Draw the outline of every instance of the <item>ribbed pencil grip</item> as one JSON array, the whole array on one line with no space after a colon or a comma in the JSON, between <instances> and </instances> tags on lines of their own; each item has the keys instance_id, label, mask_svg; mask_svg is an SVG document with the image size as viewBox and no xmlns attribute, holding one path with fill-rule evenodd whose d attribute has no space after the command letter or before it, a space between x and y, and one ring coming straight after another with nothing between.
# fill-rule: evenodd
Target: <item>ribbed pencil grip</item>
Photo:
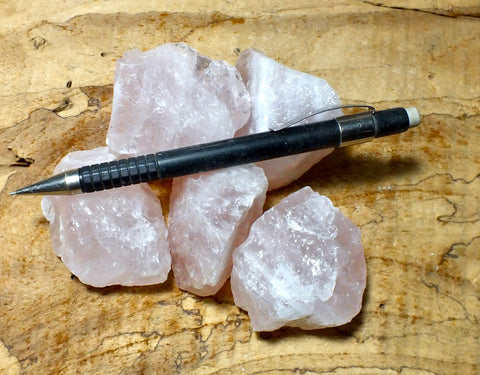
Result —
<instances>
[{"instance_id":1,"label":"ribbed pencil grip","mask_svg":"<svg viewBox=\"0 0 480 375\"><path fill-rule=\"evenodd\" d=\"M159 178L156 163L156 159L154 154L151 154L135 157L81 167L79 173L82 189L84 193L97 191L146 182Z\"/></svg>"}]
</instances>

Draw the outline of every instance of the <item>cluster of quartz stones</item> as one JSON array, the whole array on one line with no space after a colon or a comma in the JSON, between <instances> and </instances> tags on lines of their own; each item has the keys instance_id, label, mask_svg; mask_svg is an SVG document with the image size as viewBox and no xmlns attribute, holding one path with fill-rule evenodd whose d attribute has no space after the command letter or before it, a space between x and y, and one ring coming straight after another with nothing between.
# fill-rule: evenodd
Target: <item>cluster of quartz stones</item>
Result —
<instances>
[{"instance_id":1,"label":"cluster of quartz stones","mask_svg":"<svg viewBox=\"0 0 480 375\"><path fill-rule=\"evenodd\" d=\"M287 325L310 329L343 324L349 321L359 312L365 283L366 269L358 228L335 208L329 200L306 187L290 195L262 215L267 190L283 186L297 178L332 150L327 150L174 179L170 201L167 231L160 202L146 184L71 197L54 196L43 198L42 205L45 217L51 222L52 247L68 268L84 283L99 287L115 284L128 285L144 285L164 282L172 268L179 288L203 296L215 294L230 276L235 303L249 312L254 330L272 330ZM129 50L117 61L112 114L106 142L108 147L68 154L55 169L56 173L88 164L197 144L275 129L290 120L340 103L338 96L324 80L287 68L254 49L242 53L235 67L200 55L186 44L166 44L150 51ZM333 111L312 117L307 121L316 121L338 115Z\"/></svg>"}]
</instances>

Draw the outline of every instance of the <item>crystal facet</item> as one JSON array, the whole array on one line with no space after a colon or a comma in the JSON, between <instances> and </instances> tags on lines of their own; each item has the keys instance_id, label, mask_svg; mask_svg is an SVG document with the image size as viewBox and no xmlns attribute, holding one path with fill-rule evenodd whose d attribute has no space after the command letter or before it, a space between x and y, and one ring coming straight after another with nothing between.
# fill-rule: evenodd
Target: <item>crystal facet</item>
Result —
<instances>
[{"instance_id":1,"label":"crystal facet","mask_svg":"<svg viewBox=\"0 0 480 375\"><path fill-rule=\"evenodd\" d=\"M42 210L49 223L53 249L69 270L79 278L83 283L98 287L118 284L130 286L135 285L144 285L160 283L166 280L171 267L171 259L167 238L167 231L160 202L148 186L142 184L88 194L69 196L47 196L42 199ZM55 169L54 173L59 173L85 165L113 160L114 156L104 147L86 151L73 152L64 157Z\"/></svg>"},{"instance_id":2,"label":"crystal facet","mask_svg":"<svg viewBox=\"0 0 480 375\"><path fill-rule=\"evenodd\" d=\"M264 213L252 226L247 240L234 251L231 283L235 304L248 311L253 329L259 331L271 331L286 325L308 329L313 329L344 324L350 321L361 309L362 297L366 282L366 267L359 229L334 206L329 199L316 193L309 187L305 187L283 199L280 203Z\"/></svg>"},{"instance_id":3,"label":"crystal facet","mask_svg":"<svg viewBox=\"0 0 480 375\"><path fill-rule=\"evenodd\" d=\"M262 169L251 164L203 174L175 179L173 184L169 218L169 241L172 255L173 269L178 287L202 296L215 294L230 276L232 265L231 255L234 249L244 241L248 234L250 226L262 213L268 183Z\"/></svg>"},{"instance_id":4,"label":"crystal facet","mask_svg":"<svg viewBox=\"0 0 480 375\"><path fill-rule=\"evenodd\" d=\"M200 55L191 46L181 44L166 44L145 52L134 50L127 51L117 62L115 72L114 95L112 113L107 139L108 148L116 155L131 156L144 154L232 137L237 129L243 126L250 116L250 98L237 70L224 61L216 61Z\"/></svg>"},{"instance_id":5,"label":"crystal facet","mask_svg":"<svg viewBox=\"0 0 480 375\"><path fill-rule=\"evenodd\" d=\"M245 83L252 100L252 114L248 124L237 132L237 136L257 133L280 128L286 123L297 118L307 116L316 111L341 105L339 97L326 81L317 77L291 69L266 56L262 53L252 49L248 49L241 54L236 65ZM330 153L333 149L327 149L304 154L290 156L256 163L263 168L269 181L269 191L281 187L297 179L321 159ZM310 123L329 119L341 115L341 110L333 110L312 117L303 123Z\"/></svg>"}]
</instances>

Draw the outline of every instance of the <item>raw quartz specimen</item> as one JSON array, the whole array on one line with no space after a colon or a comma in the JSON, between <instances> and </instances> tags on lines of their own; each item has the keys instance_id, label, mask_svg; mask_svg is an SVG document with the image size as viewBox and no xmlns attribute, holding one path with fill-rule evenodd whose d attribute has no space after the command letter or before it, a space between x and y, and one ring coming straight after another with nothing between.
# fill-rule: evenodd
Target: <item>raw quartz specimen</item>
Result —
<instances>
[{"instance_id":1,"label":"raw quartz specimen","mask_svg":"<svg viewBox=\"0 0 480 375\"><path fill-rule=\"evenodd\" d=\"M200 55L190 45L181 44L166 44L145 52L134 50L127 51L116 63L112 113L107 139L108 148L117 156L132 156L150 153L233 137L235 131L244 125L250 116L250 99L239 73L234 67L223 61L215 61Z\"/></svg>"},{"instance_id":2,"label":"raw quartz specimen","mask_svg":"<svg viewBox=\"0 0 480 375\"><path fill-rule=\"evenodd\" d=\"M252 102L252 115L247 125L237 132L237 136L257 133L280 128L286 123L292 120L307 116L316 111L337 106L341 103L339 97L326 81L317 77L291 69L266 56L262 53L251 48L241 53L236 65L245 83ZM321 159L329 154L334 149L328 149L296 155L260 162L256 164L263 168L269 181L269 191L281 187L297 179ZM308 123L330 119L341 115L341 110L335 110L316 115L303 122Z\"/></svg>"},{"instance_id":3,"label":"raw quartz specimen","mask_svg":"<svg viewBox=\"0 0 480 375\"><path fill-rule=\"evenodd\" d=\"M262 213L268 182L261 168L250 164L207 173L174 179L170 204L169 223L169 242L171 250L174 272L177 284L180 288L201 296L214 295L230 276L233 250L246 239L251 225Z\"/></svg>"},{"instance_id":4,"label":"raw quartz specimen","mask_svg":"<svg viewBox=\"0 0 480 375\"><path fill-rule=\"evenodd\" d=\"M274 207L263 214L252 226L247 240L234 251L231 284L235 303L249 313L253 329L259 331L271 331L286 325L308 329L313 329L341 325L350 321L361 309L362 297L366 282L366 267L359 229L334 206L329 199L316 193L308 186L291 194Z\"/></svg>"},{"instance_id":5,"label":"raw quartz specimen","mask_svg":"<svg viewBox=\"0 0 480 375\"><path fill-rule=\"evenodd\" d=\"M155 284L163 282L167 279L171 266L171 259L167 238L167 231L160 202L147 185L136 185L116 189L72 196L47 196L42 199L42 210L49 223L53 249L62 260L68 269L84 283L98 287L119 284L129 286ZM64 157L54 170L55 174L90 164L114 160L114 156L103 147L87 151L73 152Z\"/></svg>"}]
</instances>

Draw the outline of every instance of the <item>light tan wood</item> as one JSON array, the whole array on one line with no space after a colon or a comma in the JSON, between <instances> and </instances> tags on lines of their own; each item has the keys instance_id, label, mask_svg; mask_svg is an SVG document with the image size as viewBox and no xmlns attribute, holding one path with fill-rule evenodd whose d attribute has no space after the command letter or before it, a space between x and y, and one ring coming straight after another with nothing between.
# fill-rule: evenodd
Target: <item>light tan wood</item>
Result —
<instances>
[{"instance_id":1,"label":"light tan wood","mask_svg":"<svg viewBox=\"0 0 480 375\"><path fill-rule=\"evenodd\" d=\"M480 361L479 326L480 304L480 10L478 0L452 1L286 1L129 1L23 2L4 0L0 8L0 359L0 373L5 374L261 374L449 374L479 374ZM65 153L103 145L110 114L115 60L128 48L150 49L164 42L186 41L204 54L234 63L240 50L253 46L290 67L323 77L336 89L345 103L369 103L381 108L396 106L417 106L423 114L421 126L404 134L334 152L296 182L269 195L266 208L306 184L328 197L361 228L368 268L368 284L362 311L351 323L341 327L311 332L288 328L261 334L252 332L247 314L235 307L228 284L213 298L200 298L178 290L172 275L164 285L137 288L115 287L96 289L83 285L69 273L51 249L47 223L40 210L40 197L9 197L8 192L49 175ZM168 183L154 186L164 203L168 201Z\"/></svg>"}]
</instances>

